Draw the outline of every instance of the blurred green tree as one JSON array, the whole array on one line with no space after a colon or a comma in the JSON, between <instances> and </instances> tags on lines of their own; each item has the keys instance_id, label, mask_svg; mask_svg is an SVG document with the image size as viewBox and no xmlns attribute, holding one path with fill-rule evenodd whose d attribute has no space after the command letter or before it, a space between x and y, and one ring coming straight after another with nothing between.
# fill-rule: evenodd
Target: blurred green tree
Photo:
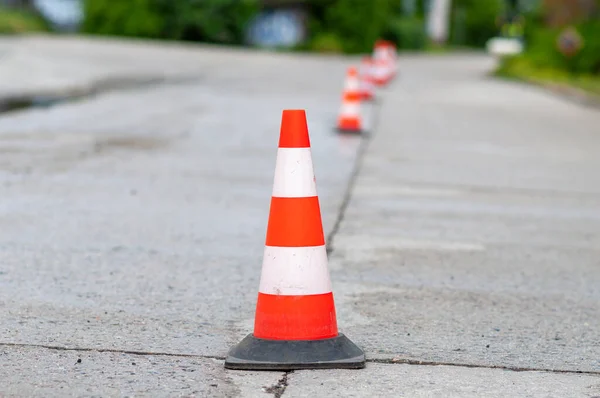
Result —
<instances>
[{"instance_id":1,"label":"blurred green tree","mask_svg":"<svg viewBox=\"0 0 600 398\"><path fill-rule=\"evenodd\" d=\"M450 42L456 45L464 45L476 47L484 47L487 41L499 33L498 19L504 16L508 6L504 0L454 0L452 4L452 9L451 16L453 23L451 23Z\"/></svg>"},{"instance_id":2,"label":"blurred green tree","mask_svg":"<svg viewBox=\"0 0 600 398\"><path fill-rule=\"evenodd\" d=\"M200 41L230 44L239 44L243 43L246 24L259 10L259 0L118 0L84 0L84 20L82 28L84 32L97 34Z\"/></svg>"},{"instance_id":3,"label":"blurred green tree","mask_svg":"<svg viewBox=\"0 0 600 398\"><path fill-rule=\"evenodd\" d=\"M106 0L85 0L83 4L84 16L82 27L82 32L106 35L113 35L137 37L158 38L162 36L164 25L164 20L156 3L155 0L121 0L117 2Z\"/></svg>"},{"instance_id":4,"label":"blurred green tree","mask_svg":"<svg viewBox=\"0 0 600 398\"><path fill-rule=\"evenodd\" d=\"M162 14L165 18L165 36L174 39L212 42L217 43L239 44L244 41L245 29L251 19L260 9L258 0L190 0L184 1L162 0L154 0L159 4Z\"/></svg>"},{"instance_id":5,"label":"blurred green tree","mask_svg":"<svg viewBox=\"0 0 600 398\"><path fill-rule=\"evenodd\" d=\"M336 42L339 47L346 53L363 53L372 51L373 43L382 36L387 29L392 16L399 13L401 9L401 2L397 0L308 0L305 4L309 14L309 29L311 41L321 43L325 37L328 43Z\"/></svg>"}]
</instances>

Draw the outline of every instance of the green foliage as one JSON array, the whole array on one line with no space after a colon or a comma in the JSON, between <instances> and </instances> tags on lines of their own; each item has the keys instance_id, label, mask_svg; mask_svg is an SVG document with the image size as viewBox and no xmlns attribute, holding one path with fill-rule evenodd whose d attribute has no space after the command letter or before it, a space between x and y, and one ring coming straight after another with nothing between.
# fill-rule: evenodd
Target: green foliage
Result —
<instances>
[{"instance_id":1,"label":"green foliage","mask_svg":"<svg viewBox=\"0 0 600 398\"><path fill-rule=\"evenodd\" d=\"M558 27L546 27L542 19L543 10L537 10L532 14L526 16L526 27L525 31L526 49L524 53L518 56L504 58L495 74L537 83L579 88L595 94L600 95L600 19L598 15L589 17L576 24ZM572 48L579 49L569 54L561 53L559 45L561 34L570 31L573 38L579 37L581 46Z\"/></svg>"},{"instance_id":2,"label":"green foliage","mask_svg":"<svg viewBox=\"0 0 600 398\"><path fill-rule=\"evenodd\" d=\"M245 28L248 21L255 15L259 8L257 0L190 0L184 1L162 0L121 0L117 2L113 0L85 0L84 5L85 18L82 29L88 33L183 40L196 40L210 42L233 44L239 44L243 42Z\"/></svg>"},{"instance_id":3,"label":"green foliage","mask_svg":"<svg viewBox=\"0 0 600 398\"><path fill-rule=\"evenodd\" d=\"M420 50L425 48L427 44L427 38L424 24L422 20L417 18L393 18L388 24L387 28L382 37L395 43L398 49Z\"/></svg>"},{"instance_id":4,"label":"green foliage","mask_svg":"<svg viewBox=\"0 0 600 398\"><path fill-rule=\"evenodd\" d=\"M522 15L524 22L524 33L523 37L525 42L529 42L539 29L543 28L544 22L543 10L540 5L532 10Z\"/></svg>"},{"instance_id":5,"label":"green foliage","mask_svg":"<svg viewBox=\"0 0 600 398\"><path fill-rule=\"evenodd\" d=\"M31 13L23 11L10 10L0 7L0 34L17 34L31 32L41 32L50 30L47 24L41 17Z\"/></svg>"},{"instance_id":6,"label":"green foliage","mask_svg":"<svg viewBox=\"0 0 600 398\"><path fill-rule=\"evenodd\" d=\"M166 17L165 25L167 37L185 40L198 40L219 43L225 43L238 44L243 42L246 25L259 10L259 4L257 0L192 0L184 1L162 0L153 0L160 4L163 13Z\"/></svg>"},{"instance_id":7,"label":"green foliage","mask_svg":"<svg viewBox=\"0 0 600 398\"><path fill-rule=\"evenodd\" d=\"M547 66L541 66L534 64L526 54L516 56L508 57L501 60L500 66L495 73L497 76L540 84L544 85L549 84L557 86L574 87L581 89L592 94L600 96L600 76L588 74L571 74L563 69Z\"/></svg>"},{"instance_id":8,"label":"green foliage","mask_svg":"<svg viewBox=\"0 0 600 398\"><path fill-rule=\"evenodd\" d=\"M311 0L308 5L311 17L309 28L313 41L317 36L328 35L330 42L333 35L341 39L342 50L347 53L359 53L370 52L375 41L380 38L387 28L390 15L399 2L392 0Z\"/></svg>"},{"instance_id":9,"label":"green foliage","mask_svg":"<svg viewBox=\"0 0 600 398\"><path fill-rule=\"evenodd\" d=\"M600 20L596 19L596 20L585 22L577 26L577 30L583 39L583 46L581 50L571 58L567 58L568 69L573 73L590 73L600 75Z\"/></svg>"},{"instance_id":10,"label":"green foliage","mask_svg":"<svg viewBox=\"0 0 600 398\"><path fill-rule=\"evenodd\" d=\"M527 49L525 55L534 66L541 67L548 67L559 68L564 67L564 56L557 51L556 45L556 41L559 33L558 29L538 28L531 31L528 35Z\"/></svg>"},{"instance_id":11,"label":"green foliage","mask_svg":"<svg viewBox=\"0 0 600 398\"><path fill-rule=\"evenodd\" d=\"M161 37L164 28L160 10L154 0L121 0L117 2L109 0L85 0L84 5L84 11L85 17L82 26L82 32L106 35L113 35L154 38Z\"/></svg>"},{"instance_id":12,"label":"green foliage","mask_svg":"<svg viewBox=\"0 0 600 398\"><path fill-rule=\"evenodd\" d=\"M562 30L561 28L540 28L530 35L530 39L527 50L525 54L533 64L539 67L552 67L566 70L572 73L585 73L600 74L600 20L592 20L573 26L582 38L582 47L575 55L571 56L563 55L559 50L557 42Z\"/></svg>"},{"instance_id":13,"label":"green foliage","mask_svg":"<svg viewBox=\"0 0 600 398\"><path fill-rule=\"evenodd\" d=\"M505 11L506 5L504 0L454 0L451 17L453 22L451 25L450 41L454 44L471 46L476 47L484 47L487 41L498 34L500 28L497 23L499 19Z\"/></svg>"},{"instance_id":14,"label":"green foliage","mask_svg":"<svg viewBox=\"0 0 600 398\"><path fill-rule=\"evenodd\" d=\"M318 33L311 41L309 46L309 50L321 53L343 53L343 48L342 41L336 34L332 33Z\"/></svg>"}]
</instances>

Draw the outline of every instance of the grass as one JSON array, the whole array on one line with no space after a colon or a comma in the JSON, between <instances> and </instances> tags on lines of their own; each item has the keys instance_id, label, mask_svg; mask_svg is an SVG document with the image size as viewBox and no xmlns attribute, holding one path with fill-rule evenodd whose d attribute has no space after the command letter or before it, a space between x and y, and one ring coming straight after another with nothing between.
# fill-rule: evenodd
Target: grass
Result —
<instances>
[{"instance_id":1,"label":"grass","mask_svg":"<svg viewBox=\"0 0 600 398\"><path fill-rule=\"evenodd\" d=\"M600 76L588 74L579 74L575 75L560 69L549 67L540 67L534 64L525 56L519 56L504 58L501 62L499 67L495 72L496 76L524 81L547 86L555 86L566 88L575 88L600 99Z\"/></svg>"},{"instance_id":2,"label":"grass","mask_svg":"<svg viewBox=\"0 0 600 398\"><path fill-rule=\"evenodd\" d=\"M3 7L0 7L0 34L16 34L32 32L44 32L49 30L47 25L43 19L32 13L24 11L7 9Z\"/></svg>"}]
</instances>

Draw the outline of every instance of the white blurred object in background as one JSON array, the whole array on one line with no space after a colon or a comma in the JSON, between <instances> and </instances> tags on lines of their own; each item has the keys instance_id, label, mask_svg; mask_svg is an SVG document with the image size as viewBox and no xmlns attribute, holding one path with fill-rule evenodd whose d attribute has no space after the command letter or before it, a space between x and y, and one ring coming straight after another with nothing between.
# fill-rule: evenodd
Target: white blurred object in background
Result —
<instances>
[{"instance_id":1,"label":"white blurred object in background","mask_svg":"<svg viewBox=\"0 0 600 398\"><path fill-rule=\"evenodd\" d=\"M448 38L449 25L451 5L451 0L432 0L427 18L427 30L429 38L438 44L444 44Z\"/></svg>"},{"instance_id":2,"label":"white blurred object in background","mask_svg":"<svg viewBox=\"0 0 600 398\"><path fill-rule=\"evenodd\" d=\"M498 37L494 37L489 40L486 44L487 51L491 54L499 56L514 55L522 53L523 49L523 44L521 40L516 38Z\"/></svg>"}]
</instances>

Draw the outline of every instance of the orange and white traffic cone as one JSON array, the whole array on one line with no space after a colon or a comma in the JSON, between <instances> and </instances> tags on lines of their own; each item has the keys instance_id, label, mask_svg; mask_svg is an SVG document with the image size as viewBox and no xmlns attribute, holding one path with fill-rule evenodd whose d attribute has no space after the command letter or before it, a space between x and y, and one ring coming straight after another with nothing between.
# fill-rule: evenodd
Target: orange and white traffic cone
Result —
<instances>
[{"instance_id":1,"label":"orange and white traffic cone","mask_svg":"<svg viewBox=\"0 0 600 398\"><path fill-rule=\"evenodd\" d=\"M396 77L398 68L397 64L398 64L397 48L395 44L393 42L389 41L385 41L387 53L387 56L389 60L390 66L391 72L390 70L391 79L394 79Z\"/></svg>"},{"instance_id":2,"label":"orange and white traffic cone","mask_svg":"<svg viewBox=\"0 0 600 398\"><path fill-rule=\"evenodd\" d=\"M365 364L364 352L338 330L334 300L329 276L327 255L312 160L305 110L283 110L272 196L253 332L230 350L225 361L225 367L229 369L264 370L282 370L328 368L362 368Z\"/></svg>"},{"instance_id":3,"label":"orange and white traffic cone","mask_svg":"<svg viewBox=\"0 0 600 398\"><path fill-rule=\"evenodd\" d=\"M375 83L379 86L385 86L392 80L395 75L395 70L396 68L394 55L394 48L393 43L385 40L377 40L374 46L373 58L375 63Z\"/></svg>"},{"instance_id":4,"label":"orange and white traffic cone","mask_svg":"<svg viewBox=\"0 0 600 398\"><path fill-rule=\"evenodd\" d=\"M374 88L374 84L372 74L372 61L371 57L363 57L360 68L359 72L360 86L360 91L361 99L368 101L372 100L375 95Z\"/></svg>"},{"instance_id":5,"label":"orange and white traffic cone","mask_svg":"<svg viewBox=\"0 0 600 398\"><path fill-rule=\"evenodd\" d=\"M361 97L360 86L358 78L358 73L355 67L349 67L347 73L346 81L343 94L342 103L338 118L337 130L341 132L349 132L358 133L362 132L362 125L360 105L361 105Z\"/></svg>"},{"instance_id":6,"label":"orange and white traffic cone","mask_svg":"<svg viewBox=\"0 0 600 398\"><path fill-rule=\"evenodd\" d=\"M373 81L376 86L381 87L385 86L390 81L389 74L389 67L388 62L382 59L374 59L373 64Z\"/></svg>"}]
</instances>

